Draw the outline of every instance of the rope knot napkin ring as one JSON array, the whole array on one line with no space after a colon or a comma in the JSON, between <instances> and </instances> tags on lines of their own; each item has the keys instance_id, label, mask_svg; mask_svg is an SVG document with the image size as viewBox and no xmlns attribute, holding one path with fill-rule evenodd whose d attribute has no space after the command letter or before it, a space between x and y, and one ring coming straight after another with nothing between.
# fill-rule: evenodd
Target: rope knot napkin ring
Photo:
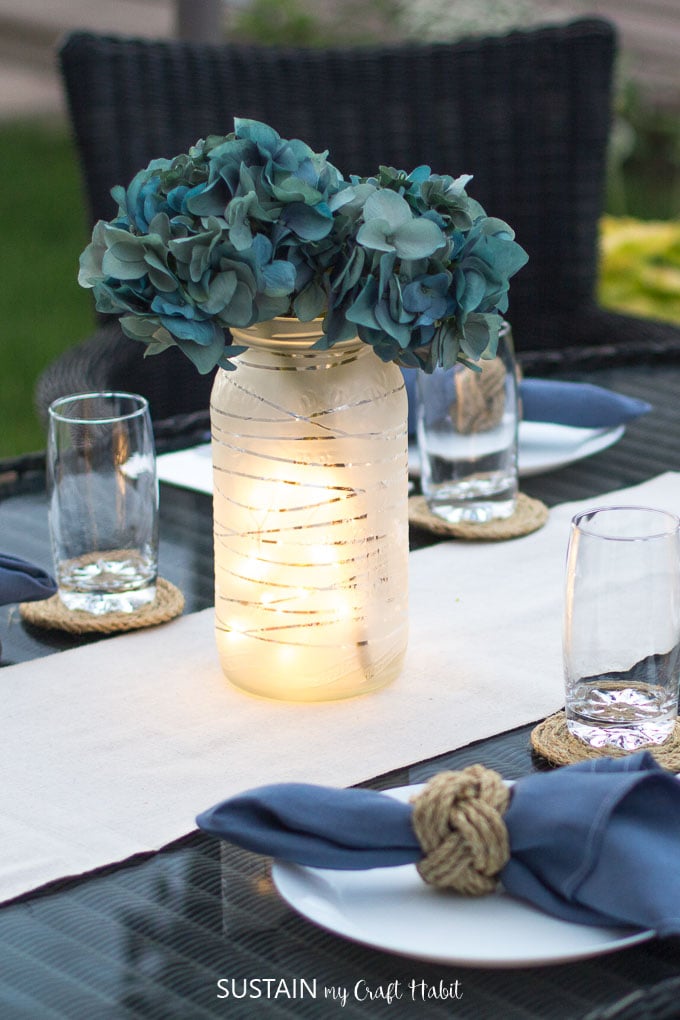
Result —
<instances>
[{"instance_id":1,"label":"rope knot napkin ring","mask_svg":"<svg viewBox=\"0 0 680 1020\"><path fill-rule=\"evenodd\" d=\"M412 824L425 856L415 865L424 882L471 896L480 896L492 892L496 886L498 875L510 858L509 838L503 815L509 803L510 791L498 773L478 764L460 771L440 773L434 777L412 801Z\"/></svg>"}]
</instances>

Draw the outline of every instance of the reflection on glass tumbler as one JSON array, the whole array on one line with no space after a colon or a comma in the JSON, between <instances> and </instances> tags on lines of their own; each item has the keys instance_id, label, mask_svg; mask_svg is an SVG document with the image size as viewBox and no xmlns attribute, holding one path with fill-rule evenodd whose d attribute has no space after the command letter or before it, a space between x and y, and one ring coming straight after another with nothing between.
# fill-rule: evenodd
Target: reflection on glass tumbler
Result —
<instances>
[{"instance_id":1,"label":"reflection on glass tumbler","mask_svg":"<svg viewBox=\"0 0 680 1020\"><path fill-rule=\"evenodd\" d=\"M95 393L67 396L54 401L50 407L47 470L50 534L60 598L69 609L98 614L133 611L154 600L156 592L158 533L158 489L153 435L147 400L139 395L122 393Z\"/></svg>"},{"instance_id":2,"label":"reflection on glass tumbler","mask_svg":"<svg viewBox=\"0 0 680 1020\"><path fill-rule=\"evenodd\" d=\"M503 324L496 358L479 362L479 370L458 364L450 369L437 369L430 375L419 371L417 378L417 434L421 468L421 488L430 510L450 522L471 522L482 523L511 516L515 510L517 495L517 448L518 414L516 368L509 326Z\"/></svg>"},{"instance_id":3,"label":"reflection on glass tumbler","mask_svg":"<svg viewBox=\"0 0 680 1020\"><path fill-rule=\"evenodd\" d=\"M563 648L564 654L566 718L569 732L594 747L612 746L630 751L648 744L660 744L671 736L676 722L680 672L680 518L657 509L621 506L590 509L573 518L568 549Z\"/></svg>"}]
</instances>

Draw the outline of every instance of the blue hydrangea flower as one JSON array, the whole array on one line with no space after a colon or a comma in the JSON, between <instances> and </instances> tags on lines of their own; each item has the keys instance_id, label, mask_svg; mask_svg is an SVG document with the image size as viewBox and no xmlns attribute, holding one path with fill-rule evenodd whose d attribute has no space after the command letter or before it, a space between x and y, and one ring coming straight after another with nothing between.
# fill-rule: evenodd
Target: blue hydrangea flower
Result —
<instances>
[{"instance_id":1,"label":"blue hydrangea flower","mask_svg":"<svg viewBox=\"0 0 680 1020\"><path fill-rule=\"evenodd\" d=\"M492 353L508 300L509 280L528 259L506 223L490 216L466 193L471 176L434 175L426 165L409 172L382 166L373 178L344 177L323 153L316 153L300 139L285 140L271 127L255 120L235 119L233 133L205 138L173 159L155 159L126 186L112 189L119 210L112 222L99 221L80 260L79 283L92 289L98 311L119 315L123 330L154 354L176 344L203 373L219 365L228 368L237 349L228 345L228 327L243 327L284 314L306 321L323 316L321 348L357 335L382 358L432 371L435 366L472 361Z\"/></svg>"}]
</instances>

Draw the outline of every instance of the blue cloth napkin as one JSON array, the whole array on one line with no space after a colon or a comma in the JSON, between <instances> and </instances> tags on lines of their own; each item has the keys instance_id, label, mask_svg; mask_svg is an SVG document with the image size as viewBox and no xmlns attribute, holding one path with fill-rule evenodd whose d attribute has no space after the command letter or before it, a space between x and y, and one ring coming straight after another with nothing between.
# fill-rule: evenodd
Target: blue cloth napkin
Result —
<instances>
[{"instance_id":1,"label":"blue cloth napkin","mask_svg":"<svg viewBox=\"0 0 680 1020\"><path fill-rule=\"evenodd\" d=\"M19 558L10 555L0 554L0 605L45 599L56 593L57 587L55 580L46 572L39 567Z\"/></svg>"},{"instance_id":2,"label":"blue cloth napkin","mask_svg":"<svg viewBox=\"0 0 680 1020\"><path fill-rule=\"evenodd\" d=\"M653 929L659 936L680 935L680 781L660 768L647 752L617 759L603 758L522 778L512 787L510 804L504 816L509 836L511 858L499 876L506 891L559 918L580 923ZM252 851L301 864L332 869L356 870L416 863L423 855L411 825L411 806L379 792L353 789L341 790L297 783L266 786L234 797L198 815L199 828Z\"/></svg>"},{"instance_id":3,"label":"blue cloth napkin","mask_svg":"<svg viewBox=\"0 0 680 1020\"><path fill-rule=\"evenodd\" d=\"M623 424L650 411L653 406L645 401L614 392L592 384L565 382L530 378L520 381L519 394L522 405L522 418L526 421L542 422L588 428L609 428ZM416 435L416 369L402 369L409 401L408 431L410 436Z\"/></svg>"},{"instance_id":4,"label":"blue cloth napkin","mask_svg":"<svg viewBox=\"0 0 680 1020\"><path fill-rule=\"evenodd\" d=\"M650 411L653 405L642 400L614 392L592 384L563 382L554 380L525 379L520 382L519 393L522 404L522 418L527 421L544 422L587 428L608 428L623 424Z\"/></svg>"}]
</instances>

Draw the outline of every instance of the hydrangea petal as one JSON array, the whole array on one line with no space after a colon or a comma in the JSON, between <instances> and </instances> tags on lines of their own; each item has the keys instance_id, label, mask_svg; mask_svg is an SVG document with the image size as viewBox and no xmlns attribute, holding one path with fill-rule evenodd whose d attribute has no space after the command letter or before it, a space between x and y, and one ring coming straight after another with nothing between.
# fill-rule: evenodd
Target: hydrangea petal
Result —
<instances>
[{"instance_id":1,"label":"hydrangea petal","mask_svg":"<svg viewBox=\"0 0 680 1020\"><path fill-rule=\"evenodd\" d=\"M293 305L294 312L298 319L305 322L311 321L322 314L326 306L327 297L325 290L313 281L296 298Z\"/></svg>"},{"instance_id":2,"label":"hydrangea petal","mask_svg":"<svg viewBox=\"0 0 680 1020\"><path fill-rule=\"evenodd\" d=\"M281 137L274 129L263 123L256 120L244 118L235 118L234 123L236 133L242 138L248 139L255 143L262 152L267 153L274 153L281 143Z\"/></svg>"},{"instance_id":3,"label":"hydrangea petal","mask_svg":"<svg viewBox=\"0 0 680 1020\"><path fill-rule=\"evenodd\" d=\"M466 355L476 361L483 357L492 357L496 351L500 326L500 317L478 313L473 313L467 316L462 326L460 341L461 348Z\"/></svg>"},{"instance_id":4,"label":"hydrangea petal","mask_svg":"<svg viewBox=\"0 0 680 1020\"><path fill-rule=\"evenodd\" d=\"M387 252L391 252L395 251L395 247L392 241L388 237L390 229L389 223L386 220L374 219L369 222L362 225L357 234L357 239L358 243L369 249Z\"/></svg>"},{"instance_id":5,"label":"hydrangea petal","mask_svg":"<svg viewBox=\"0 0 680 1020\"><path fill-rule=\"evenodd\" d=\"M366 200L364 208L364 218L367 223L373 219L385 220L390 231L394 231L400 226L412 219L412 212L406 200L395 192L390 190L373 192Z\"/></svg>"},{"instance_id":6,"label":"hydrangea petal","mask_svg":"<svg viewBox=\"0 0 680 1020\"><path fill-rule=\"evenodd\" d=\"M209 315L215 315L223 311L229 304L236 290L238 282L236 275L232 272L223 272L215 276L209 286L207 299L202 305L202 310Z\"/></svg>"},{"instance_id":7,"label":"hydrangea petal","mask_svg":"<svg viewBox=\"0 0 680 1020\"><path fill-rule=\"evenodd\" d=\"M224 353L225 343L224 332L215 324L205 324L211 327L211 335L209 340L202 345L192 342L180 337L176 337L175 342L182 352L190 359L201 374L206 374L213 370Z\"/></svg>"},{"instance_id":8,"label":"hydrangea petal","mask_svg":"<svg viewBox=\"0 0 680 1020\"><path fill-rule=\"evenodd\" d=\"M200 346L204 346L212 343L215 327L213 323L205 321L190 320L180 315L160 315L159 319L161 323L176 339L189 340Z\"/></svg>"},{"instance_id":9,"label":"hydrangea petal","mask_svg":"<svg viewBox=\"0 0 680 1020\"><path fill-rule=\"evenodd\" d=\"M145 341L151 338L158 329L160 321L156 318L131 315L125 315L120 318L120 325L126 335L130 338Z\"/></svg>"},{"instance_id":10,"label":"hydrangea petal","mask_svg":"<svg viewBox=\"0 0 680 1020\"><path fill-rule=\"evenodd\" d=\"M158 290L162 292L173 292L178 286L178 281L174 275L154 252L147 252L145 258L150 283Z\"/></svg>"},{"instance_id":11,"label":"hydrangea petal","mask_svg":"<svg viewBox=\"0 0 680 1020\"><path fill-rule=\"evenodd\" d=\"M421 259L431 255L446 243L446 239L437 224L425 218L411 220L399 226L392 236L393 245L398 257L406 259Z\"/></svg>"},{"instance_id":12,"label":"hydrangea petal","mask_svg":"<svg viewBox=\"0 0 680 1020\"><path fill-rule=\"evenodd\" d=\"M370 279L359 294L348 310L346 314L347 319L359 325L376 329L379 328L376 316L376 307L378 299L378 287L375 280Z\"/></svg>"},{"instance_id":13,"label":"hydrangea petal","mask_svg":"<svg viewBox=\"0 0 680 1020\"><path fill-rule=\"evenodd\" d=\"M278 260L264 267L262 271L265 284L265 293L270 296L280 297L290 295L294 289L295 285L295 269L292 263L280 260Z\"/></svg>"},{"instance_id":14,"label":"hydrangea petal","mask_svg":"<svg viewBox=\"0 0 680 1020\"><path fill-rule=\"evenodd\" d=\"M120 243L116 243L104 253L102 260L102 269L105 276L111 276L123 280L139 279L146 274L146 264L143 250L133 245L127 246Z\"/></svg>"},{"instance_id":15,"label":"hydrangea petal","mask_svg":"<svg viewBox=\"0 0 680 1020\"><path fill-rule=\"evenodd\" d=\"M244 282L239 280L236 285L234 292L223 312L217 314L217 323L225 327L231 326L240 327L245 327L251 324L253 320L253 299L252 292Z\"/></svg>"},{"instance_id":16,"label":"hydrangea petal","mask_svg":"<svg viewBox=\"0 0 680 1020\"><path fill-rule=\"evenodd\" d=\"M319 204L315 208L296 202L286 207L282 215L282 221L299 237L308 241L318 241L327 236L332 228L332 217L327 206Z\"/></svg>"}]
</instances>

